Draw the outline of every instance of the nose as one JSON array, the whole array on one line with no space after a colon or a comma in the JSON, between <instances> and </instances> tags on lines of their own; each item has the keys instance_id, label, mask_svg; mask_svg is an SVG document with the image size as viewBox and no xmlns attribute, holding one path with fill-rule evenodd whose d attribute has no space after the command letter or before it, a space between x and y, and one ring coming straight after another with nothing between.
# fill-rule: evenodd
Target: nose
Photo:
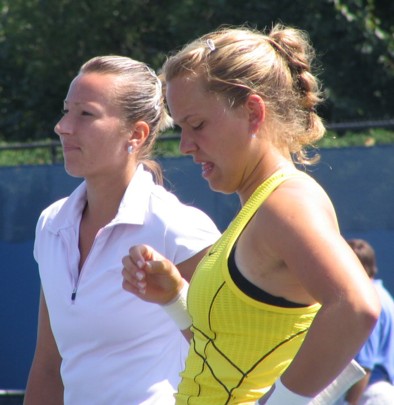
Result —
<instances>
[{"instance_id":1,"label":"nose","mask_svg":"<svg viewBox=\"0 0 394 405\"><path fill-rule=\"evenodd\" d=\"M71 128L68 118L67 120L67 115L63 115L59 121L56 124L54 128L54 132L60 137L61 136L66 135L71 133Z\"/></svg>"},{"instance_id":2,"label":"nose","mask_svg":"<svg viewBox=\"0 0 394 405\"><path fill-rule=\"evenodd\" d=\"M188 134L187 133L186 131L182 130L181 133L181 137L179 147L179 149L181 153L186 155L191 154L193 154L198 148L192 136Z\"/></svg>"}]
</instances>

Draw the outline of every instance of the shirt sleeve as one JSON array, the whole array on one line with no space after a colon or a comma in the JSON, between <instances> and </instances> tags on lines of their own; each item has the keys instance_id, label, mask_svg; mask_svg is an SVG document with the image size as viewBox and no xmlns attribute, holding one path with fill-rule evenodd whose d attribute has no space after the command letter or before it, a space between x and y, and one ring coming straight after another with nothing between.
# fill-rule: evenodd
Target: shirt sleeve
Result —
<instances>
[{"instance_id":1,"label":"shirt sleeve","mask_svg":"<svg viewBox=\"0 0 394 405\"><path fill-rule=\"evenodd\" d=\"M167 230L167 235L174 245L174 264L178 264L190 258L203 249L208 247L215 243L220 236L220 233L216 226L209 216L202 211L196 208L184 205L180 211L176 213L177 219Z\"/></svg>"},{"instance_id":2,"label":"shirt sleeve","mask_svg":"<svg viewBox=\"0 0 394 405\"><path fill-rule=\"evenodd\" d=\"M177 200L172 202L171 208L164 213L162 218L165 224L165 256L175 264L179 264L193 256L199 252L215 243L220 236L220 232L211 218L201 210L195 207L186 205Z\"/></svg>"}]
</instances>

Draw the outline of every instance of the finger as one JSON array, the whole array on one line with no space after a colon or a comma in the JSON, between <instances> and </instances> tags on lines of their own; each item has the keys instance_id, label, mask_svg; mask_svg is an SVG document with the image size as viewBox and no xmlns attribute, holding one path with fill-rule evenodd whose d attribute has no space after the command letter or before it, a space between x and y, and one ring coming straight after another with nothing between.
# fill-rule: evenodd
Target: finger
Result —
<instances>
[{"instance_id":1,"label":"finger","mask_svg":"<svg viewBox=\"0 0 394 405\"><path fill-rule=\"evenodd\" d=\"M137 267L137 265L132 259L129 255L122 257L122 263L124 267L128 269L132 269L133 267Z\"/></svg>"},{"instance_id":2,"label":"finger","mask_svg":"<svg viewBox=\"0 0 394 405\"><path fill-rule=\"evenodd\" d=\"M152 260L155 252L150 246L146 245L134 245L136 246L132 246L129 250L129 255L131 259L138 267L142 268L148 260Z\"/></svg>"},{"instance_id":3,"label":"finger","mask_svg":"<svg viewBox=\"0 0 394 405\"><path fill-rule=\"evenodd\" d=\"M145 294L147 284L144 276L143 278L136 276L129 272L125 269L122 270L123 280L122 285L125 290L132 292L135 294Z\"/></svg>"},{"instance_id":4,"label":"finger","mask_svg":"<svg viewBox=\"0 0 394 405\"><path fill-rule=\"evenodd\" d=\"M136 284L139 282L145 282L146 275L145 271L133 265L129 266L127 262L126 264L122 270L122 274L123 276L128 282Z\"/></svg>"},{"instance_id":5,"label":"finger","mask_svg":"<svg viewBox=\"0 0 394 405\"><path fill-rule=\"evenodd\" d=\"M141 270L142 270L147 274L153 275L170 274L173 272L173 266L175 269L175 267L170 261L166 260L150 260L152 261L147 261Z\"/></svg>"},{"instance_id":6,"label":"finger","mask_svg":"<svg viewBox=\"0 0 394 405\"><path fill-rule=\"evenodd\" d=\"M145 295L146 291L146 286L136 285L134 283L130 283L127 279L124 278L122 284L122 288L127 291L133 293L133 294L141 297Z\"/></svg>"},{"instance_id":7,"label":"finger","mask_svg":"<svg viewBox=\"0 0 394 405\"><path fill-rule=\"evenodd\" d=\"M145 272L137 266L130 257L131 256L126 256L122 258L123 270L123 275L127 280L131 282L133 278L134 279L138 279L136 280L141 281L145 278Z\"/></svg>"}]
</instances>

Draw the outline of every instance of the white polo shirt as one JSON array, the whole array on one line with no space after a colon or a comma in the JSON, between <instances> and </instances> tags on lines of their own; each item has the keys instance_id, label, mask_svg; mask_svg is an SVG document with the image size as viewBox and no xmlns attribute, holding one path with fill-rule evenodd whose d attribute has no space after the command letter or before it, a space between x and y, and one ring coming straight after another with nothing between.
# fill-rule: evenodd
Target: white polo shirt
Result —
<instances>
[{"instance_id":1,"label":"white polo shirt","mask_svg":"<svg viewBox=\"0 0 394 405\"><path fill-rule=\"evenodd\" d=\"M198 209L182 204L175 196L153 182L151 174L139 166L121 202L118 213L112 222L100 230L79 276L78 271L79 256L78 241L80 219L86 200L86 186L84 182L67 198L57 201L42 212L37 225L34 255L38 263L42 286L48 308L52 330L62 358L61 374L65 388L64 405L107 405L174 404L174 394L179 381L179 373L183 368L188 349L186 341L174 323L158 305L145 302L122 289L121 260L132 245L143 243L148 244L176 264L182 262L216 241L220 235L210 218Z\"/></svg>"}]
</instances>

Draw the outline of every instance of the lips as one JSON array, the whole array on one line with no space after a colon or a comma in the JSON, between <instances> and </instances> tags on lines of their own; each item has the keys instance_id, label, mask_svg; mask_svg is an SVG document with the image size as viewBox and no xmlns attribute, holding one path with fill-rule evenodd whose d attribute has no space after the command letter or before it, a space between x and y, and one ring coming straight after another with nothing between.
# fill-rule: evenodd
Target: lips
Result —
<instances>
[{"instance_id":1,"label":"lips","mask_svg":"<svg viewBox=\"0 0 394 405\"><path fill-rule=\"evenodd\" d=\"M81 149L78 146L70 144L63 144L62 147L63 145L63 150L64 152L75 151Z\"/></svg>"},{"instance_id":2,"label":"lips","mask_svg":"<svg viewBox=\"0 0 394 405\"><path fill-rule=\"evenodd\" d=\"M214 167L214 164L212 163L207 162L203 162L201 163L202 171L202 176L205 178L209 176L209 175L212 171Z\"/></svg>"}]
</instances>

